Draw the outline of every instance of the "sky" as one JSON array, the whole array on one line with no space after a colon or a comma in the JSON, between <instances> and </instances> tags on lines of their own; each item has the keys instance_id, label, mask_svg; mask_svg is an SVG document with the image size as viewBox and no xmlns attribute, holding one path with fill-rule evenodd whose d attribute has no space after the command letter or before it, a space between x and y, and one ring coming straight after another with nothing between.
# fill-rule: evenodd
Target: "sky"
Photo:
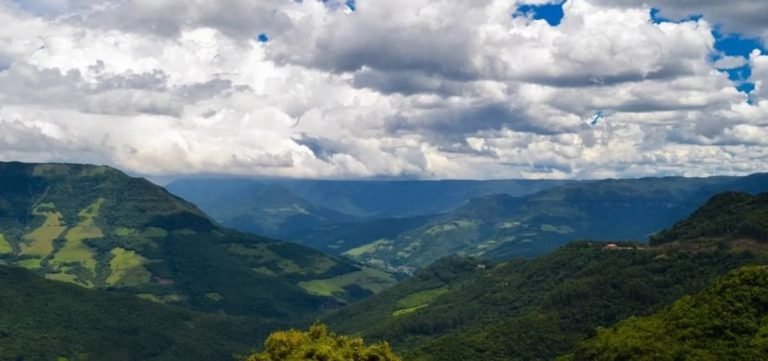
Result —
<instances>
[{"instance_id":1,"label":"sky","mask_svg":"<svg viewBox=\"0 0 768 361\"><path fill-rule=\"evenodd\" d=\"M379 178L397 179L604 178L680 175L688 176L733 175L768 171L768 1L738 0L325 0L0 0L0 161L104 163L132 173L156 177L181 177L201 174L336 179Z\"/></svg>"}]
</instances>

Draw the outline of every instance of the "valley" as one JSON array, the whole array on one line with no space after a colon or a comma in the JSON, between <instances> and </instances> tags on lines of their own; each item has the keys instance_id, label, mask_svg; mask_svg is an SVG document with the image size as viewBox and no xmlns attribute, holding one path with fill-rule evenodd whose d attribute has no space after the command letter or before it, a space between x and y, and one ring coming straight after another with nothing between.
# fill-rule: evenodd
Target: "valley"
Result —
<instances>
[{"instance_id":1,"label":"valley","mask_svg":"<svg viewBox=\"0 0 768 361\"><path fill-rule=\"evenodd\" d=\"M459 185L478 190L463 192L464 199L456 198L456 190L435 188L435 199L457 199L436 213L410 216L408 210L376 217L349 218L342 222L334 222L327 217L311 226L295 227L287 220L281 237L325 252L398 273L409 274L441 258L455 254L493 259L530 258L542 255L573 240L626 241L643 241L689 214L713 195L726 191L744 191L754 193L768 191L768 177L764 173L745 177L682 178L678 177L588 181L558 184L549 182L534 186L530 182L512 181L477 182ZM209 180L183 180L170 184L169 188L191 199L199 199L205 195L217 194L206 190L212 188L230 191L230 198L214 196L200 204L215 216L233 198L247 200L254 196L249 187L268 187L260 181ZM387 194L387 190L396 187L388 183L358 181L357 187L368 192L344 194L346 204L367 204L372 194ZM320 209L304 200L300 207L294 203L297 195L288 196L289 188L281 185L278 197L284 200L283 208ZM272 212L273 203L242 201L261 212ZM325 181L323 189L348 188L348 182ZM252 211L242 213L229 209L239 214L236 219L249 218L264 220L260 213ZM314 182L286 182L297 189L320 187ZM426 187L435 182L405 182L402 188ZM389 197L418 203L418 199L409 198L410 192ZM207 191L195 193L194 185ZM489 190L502 193L482 194ZM326 207L337 203L319 203ZM514 190L505 194L504 188ZM243 224L232 224L236 229ZM244 231L255 229L244 226Z\"/></svg>"},{"instance_id":2,"label":"valley","mask_svg":"<svg viewBox=\"0 0 768 361\"><path fill-rule=\"evenodd\" d=\"M196 206L143 179L131 177L113 168L84 165L0 163L0 246L0 289L3 309L12 310L0 316L0 360L107 360L235 359L253 350L272 330L305 327L318 318L333 331L391 343L393 350L410 361L493 360L619 360L629 354L647 355L648 350L617 348L616 344L641 338L664 345L646 326L668 319L693 295L712 302L708 287L741 287L741 279L762 279L760 265L768 265L768 232L765 176L697 178L664 178L571 182L520 195L496 194L470 197L461 205L436 214L419 215L350 216L297 199L286 187L266 186L250 197L239 188L230 199L240 199L242 207L231 208L279 228L303 224L304 230L292 230L303 245L268 238L223 227ZM287 200L308 213L334 215L306 223L288 221L273 207L285 208ZM758 331L747 331L745 340L753 340ZM685 351L670 348L670 357ZM735 346L723 344L710 352Z\"/></svg>"}]
</instances>

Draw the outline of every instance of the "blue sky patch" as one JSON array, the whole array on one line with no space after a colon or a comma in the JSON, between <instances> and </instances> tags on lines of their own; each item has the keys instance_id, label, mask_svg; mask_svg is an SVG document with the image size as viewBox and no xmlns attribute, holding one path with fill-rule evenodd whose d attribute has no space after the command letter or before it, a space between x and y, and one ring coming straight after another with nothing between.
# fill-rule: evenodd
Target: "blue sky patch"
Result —
<instances>
[{"instance_id":1,"label":"blue sky patch","mask_svg":"<svg viewBox=\"0 0 768 361\"><path fill-rule=\"evenodd\" d=\"M712 61L716 61L723 56L739 56L748 59L750 54L757 48L764 53L767 51L759 39L745 37L740 34L723 34L719 28L715 28L712 33L715 39L715 48L718 53L713 55ZM722 69L736 85L737 89L742 92L749 94L755 89L755 84L749 81L752 71L751 66L748 64L741 67L730 69Z\"/></svg>"},{"instance_id":2,"label":"blue sky patch","mask_svg":"<svg viewBox=\"0 0 768 361\"><path fill-rule=\"evenodd\" d=\"M723 34L719 28L715 28L712 33L716 40L715 44L715 48L726 55L733 56L741 56L748 57L754 49L758 49L764 52L767 51L759 39L744 37L740 34Z\"/></svg>"},{"instance_id":3,"label":"blue sky patch","mask_svg":"<svg viewBox=\"0 0 768 361\"><path fill-rule=\"evenodd\" d=\"M357 0L319 0L327 7L332 10L342 10L350 12L356 12L358 7Z\"/></svg>"},{"instance_id":4,"label":"blue sky patch","mask_svg":"<svg viewBox=\"0 0 768 361\"><path fill-rule=\"evenodd\" d=\"M564 16L563 6L567 0L564 0L554 3L539 5L524 4L519 6L513 16L513 17L524 16L528 16L536 20L545 20L550 26L559 26Z\"/></svg>"},{"instance_id":5,"label":"blue sky patch","mask_svg":"<svg viewBox=\"0 0 768 361\"><path fill-rule=\"evenodd\" d=\"M715 62L721 59L725 56L735 56L749 59L750 54L757 48L766 54L766 50L762 43L759 39L746 37L738 33L732 34L724 34L719 27L715 27L712 34L715 39L715 52L710 55L710 61ZM734 82L737 89L742 92L749 94L755 89L755 84L749 81L751 76L752 70L749 64L740 67L729 69L718 69L727 73L730 80ZM689 16L678 20L666 18L661 15L661 10L653 7L650 11L651 22L655 24L668 23L666 22L679 23L690 21L699 21L703 16L698 14Z\"/></svg>"},{"instance_id":6,"label":"blue sky patch","mask_svg":"<svg viewBox=\"0 0 768 361\"><path fill-rule=\"evenodd\" d=\"M682 23L692 21L697 21L703 18L703 15L699 14L690 15L687 17L680 19L676 19L678 20L666 18L661 15L661 10L657 8L651 8L650 13L651 20L654 24L669 23Z\"/></svg>"}]
</instances>

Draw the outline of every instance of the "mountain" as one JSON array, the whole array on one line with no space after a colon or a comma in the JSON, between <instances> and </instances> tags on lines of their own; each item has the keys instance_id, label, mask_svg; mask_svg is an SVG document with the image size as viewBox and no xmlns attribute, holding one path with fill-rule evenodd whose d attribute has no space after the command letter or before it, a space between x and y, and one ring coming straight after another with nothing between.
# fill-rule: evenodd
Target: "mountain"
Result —
<instances>
[{"instance_id":1,"label":"mountain","mask_svg":"<svg viewBox=\"0 0 768 361\"><path fill-rule=\"evenodd\" d=\"M180 179L167 185L169 191L193 202L217 219L230 219L240 215L248 215L248 211L262 207L268 209L274 206L258 197L270 188L282 198L281 205L297 204L310 214L314 214L310 207L325 212L332 210L337 214L333 217L319 217L332 222L340 214L355 218L397 218L441 213L460 206L470 199L475 197L501 193L521 196L568 183L560 180L511 180L489 181L453 180L437 181L348 181L316 180L265 180L220 178L222 179ZM285 232L289 233L298 230L286 227Z\"/></svg>"},{"instance_id":2,"label":"mountain","mask_svg":"<svg viewBox=\"0 0 768 361\"><path fill-rule=\"evenodd\" d=\"M755 176L743 178L720 177L706 178L683 178L679 177L609 180L571 183L522 197L516 197L504 194L476 198L450 213L418 218L398 218L385 229L373 226L375 220L356 225L327 226L291 235L290 239L309 246L343 255L365 263L388 266L403 271L425 266L442 257L457 254L495 259L519 257L533 257L546 253L571 240L586 239L603 241L616 240L632 240L641 241L688 215L715 193L731 189L768 189L768 183L754 182Z\"/></svg>"},{"instance_id":3,"label":"mountain","mask_svg":"<svg viewBox=\"0 0 768 361\"><path fill-rule=\"evenodd\" d=\"M749 244L728 241L728 247L670 247L665 244L615 243L582 241L571 243L549 254L530 260L519 259L498 263L469 258L447 258L417 272L415 276L382 293L341 310L328 318L327 322L336 330L348 333L358 333L368 338L390 340L410 361L436 360L548 360L573 352L580 342L595 336L595 329L611 326L630 317L645 316L658 312L682 297L702 290L718 278L739 267L768 264L768 252ZM705 214L708 207L734 195L717 195L695 214ZM737 240L742 237L736 227L733 232L718 234L719 240ZM706 217L715 220L730 212L728 206ZM762 217L760 208L751 208L743 216ZM736 197L732 204L742 204L744 197ZM707 242L707 237L690 242ZM605 360L634 359L630 358L605 358ZM579 360L603 360L587 357ZM749 196L757 200L763 196Z\"/></svg>"},{"instance_id":4,"label":"mountain","mask_svg":"<svg viewBox=\"0 0 768 361\"><path fill-rule=\"evenodd\" d=\"M711 196L724 191L768 192L768 174L757 174L745 177L724 177L694 178L672 177L571 182L529 181L388 181L358 181L247 180L238 179L180 180L169 185L170 189L195 201L219 220L232 227L272 235L375 267L408 274L441 258L455 254L496 259L539 256L575 239L642 241L691 213ZM441 213L426 214L429 210Z\"/></svg>"},{"instance_id":5,"label":"mountain","mask_svg":"<svg viewBox=\"0 0 768 361\"><path fill-rule=\"evenodd\" d=\"M358 333L372 340L389 340L407 359L416 361L429 360L549 360L572 351L577 343L593 335L596 328L608 326L632 316L649 314L688 294L701 290L712 281L733 269L744 265L768 263L768 256L742 251L716 250L696 253L646 248L633 244L623 244L617 249L608 249L601 243L580 242L570 244L552 253L533 260L521 260L497 264L488 264L484 261L455 259L439 262L418 272L415 276L380 294L343 309L326 320L333 329L345 333Z\"/></svg>"},{"instance_id":6,"label":"mountain","mask_svg":"<svg viewBox=\"0 0 768 361\"><path fill-rule=\"evenodd\" d=\"M663 232L651 238L651 243L659 245L672 243L683 244L695 242L701 244L705 240L716 242L722 239L733 241L748 242L752 242L756 245L765 245L768 241L768 193L753 195L745 193L728 192L715 196L689 217Z\"/></svg>"},{"instance_id":7,"label":"mountain","mask_svg":"<svg viewBox=\"0 0 768 361\"><path fill-rule=\"evenodd\" d=\"M698 294L682 298L672 306L647 317L631 318L620 323L615 328L599 330L595 337L580 344L573 355L560 359L564 361L607 361L630 360L647 361L706 360L728 361L763 360L768 354L768 267L761 266L743 268L733 272Z\"/></svg>"},{"instance_id":8,"label":"mountain","mask_svg":"<svg viewBox=\"0 0 768 361\"><path fill-rule=\"evenodd\" d=\"M236 182L222 188L212 187L206 182L177 182L170 185L170 190L179 196L187 198L203 209L222 225L242 231L271 237L282 238L293 232L329 224L354 222L357 218L329 209L315 206L304 199L294 194L283 185L254 182Z\"/></svg>"},{"instance_id":9,"label":"mountain","mask_svg":"<svg viewBox=\"0 0 768 361\"><path fill-rule=\"evenodd\" d=\"M0 163L0 262L27 268L49 279L73 283L84 287L108 289L160 302L187 306L201 311L260 316L277 319L298 319L311 317L320 310L367 296L394 283L393 276L294 244L254 236L222 228L196 207L143 179L130 177L112 168L84 165Z\"/></svg>"},{"instance_id":10,"label":"mountain","mask_svg":"<svg viewBox=\"0 0 768 361\"><path fill-rule=\"evenodd\" d=\"M235 360L234 355L251 351L272 328L287 327L287 323L274 324L252 318L200 313L177 307L159 304L134 297L101 290L92 290L65 283L47 280L24 269L0 266L0 357L0 361L37 361L50 360L89 361L108 360L112 361L133 360L181 361Z\"/></svg>"}]
</instances>

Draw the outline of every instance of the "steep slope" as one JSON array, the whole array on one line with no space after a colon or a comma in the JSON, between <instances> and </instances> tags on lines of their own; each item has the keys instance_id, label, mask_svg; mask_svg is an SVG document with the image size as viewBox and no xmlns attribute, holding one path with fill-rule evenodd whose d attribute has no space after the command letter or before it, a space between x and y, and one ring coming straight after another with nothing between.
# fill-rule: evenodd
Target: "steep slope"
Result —
<instances>
[{"instance_id":1,"label":"steep slope","mask_svg":"<svg viewBox=\"0 0 768 361\"><path fill-rule=\"evenodd\" d=\"M98 361L143 360L171 361L194 360L234 360L233 355L247 352L261 343L261 339L272 329L286 325L271 324L248 318L198 313L176 307L158 304L127 295L122 295L46 280L23 269L0 266L0 357L1 361L44 360Z\"/></svg>"},{"instance_id":2,"label":"steep slope","mask_svg":"<svg viewBox=\"0 0 768 361\"><path fill-rule=\"evenodd\" d=\"M752 244L733 241L744 237L737 226L715 235L725 246L709 247L709 237L698 237L688 242L695 245L687 247L651 246L629 243L606 244L593 242L574 242L538 259L509 261L495 266L474 261L442 261L417 273L414 277L374 297L342 310L327 320L334 328L347 333L358 332L370 338L390 340L412 360L549 360L572 351L579 342L594 335L595 328L609 326L629 317L647 315L659 310L685 295L698 292L717 278L740 266L768 264L768 253ZM708 225L731 215L734 207L740 209L737 219L764 219L763 208L755 206L763 196L724 194L715 197L690 218ZM607 358L613 360L631 358Z\"/></svg>"},{"instance_id":3,"label":"steep slope","mask_svg":"<svg viewBox=\"0 0 768 361\"><path fill-rule=\"evenodd\" d=\"M409 217L396 222L417 224L412 228L392 226L385 232L370 227L370 232L353 240L347 238L329 239L330 233L308 232L292 235L291 240L315 247L322 243L337 246L336 252L363 262L374 264L385 264L404 271L427 265L439 258L454 254L459 254L496 259L538 256L572 240L580 239L601 240L642 240L689 214L721 188L737 187L735 178L658 178L610 180L585 183L573 183L527 196L494 195L473 199L464 206L447 214L433 216L419 224ZM351 229L352 225L339 225L334 232L341 235L347 234L343 229ZM394 236L391 229L405 229ZM762 185L768 191L768 182ZM371 240L364 244L358 240Z\"/></svg>"},{"instance_id":4,"label":"steep slope","mask_svg":"<svg viewBox=\"0 0 768 361\"><path fill-rule=\"evenodd\" d=\"M298 245L261 238L221 228L194 206L143 179L132 178L112 168L80 165L0 163L0 232L2 239L0 261L28 268L50 279L74 283L85 287L114 289L157 301L184 305L207 311L222 311L234 314L251 314L279 318L308 316L322 308L369 294L395 281L387 275L371 271ZM307 282L331 283L334 287L320 295L299 286ZM371 286L357 284L362 280Z\"/></svg>"},{"instance_id":5,"label":"steep slope","mask_svg":"<svg viewBox=\"0 0 768 361\"><path fill-rule=\"evenodd\" d=\"M647 317L631 318L610 329L599 330L596 337L579 345L574 355L563 357L562 361L609 361L628 360L647 361L704 360L732 361L763 360L768 354L768 268L763 266L743 268L728 275L697 295L684 297L669 308Z\"/></svg>"}]
</instances>

